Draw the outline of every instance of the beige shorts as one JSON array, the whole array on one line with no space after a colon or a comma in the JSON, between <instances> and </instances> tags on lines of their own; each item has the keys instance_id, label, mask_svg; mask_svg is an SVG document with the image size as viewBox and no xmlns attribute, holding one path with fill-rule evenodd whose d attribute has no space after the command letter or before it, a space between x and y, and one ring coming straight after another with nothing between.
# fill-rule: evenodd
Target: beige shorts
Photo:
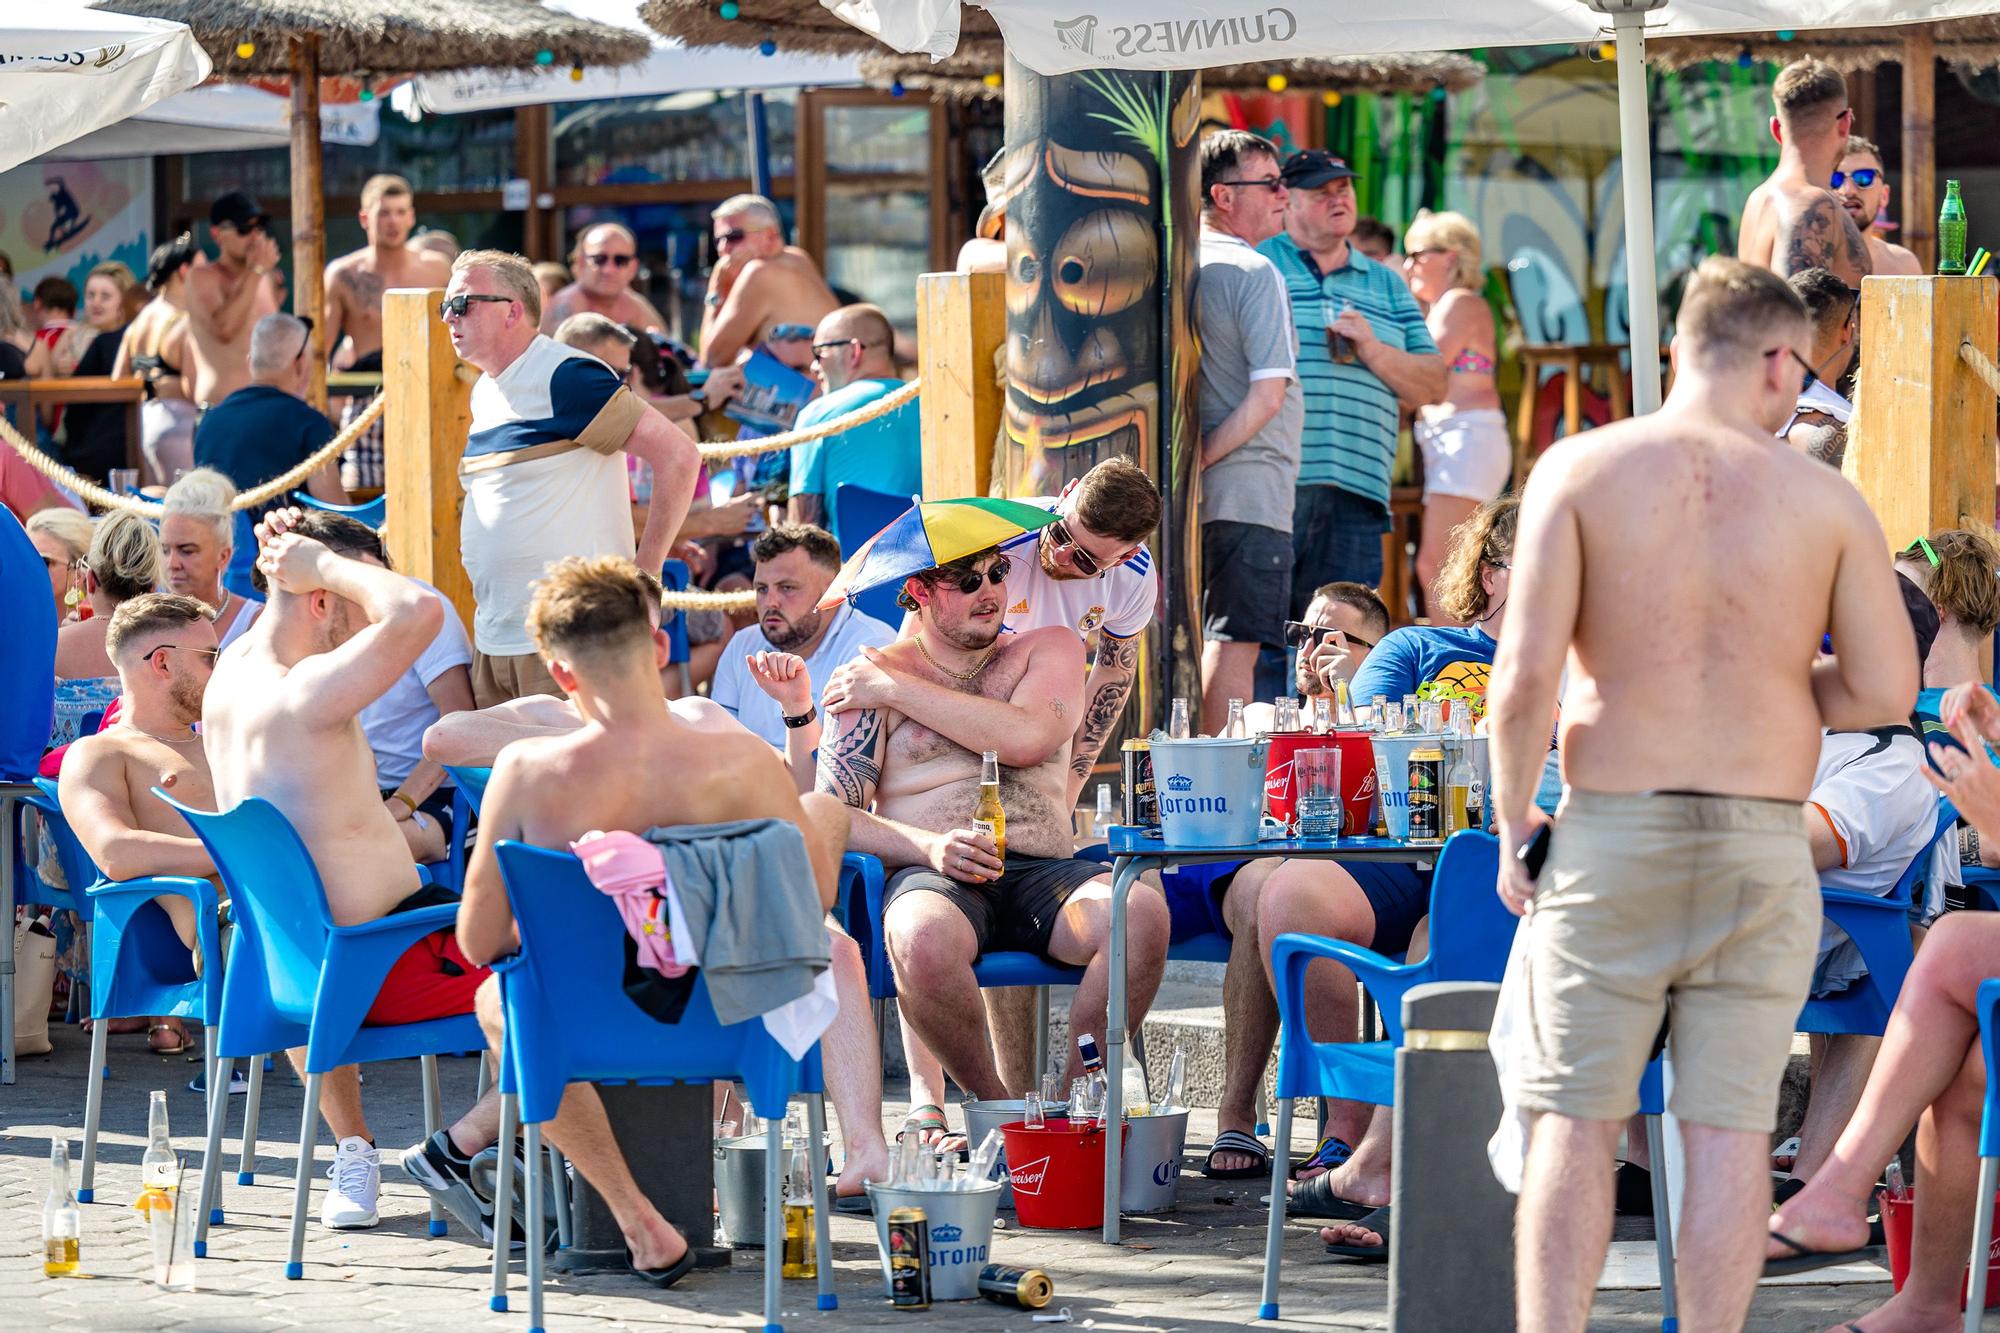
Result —
<instances>
[{"instance_id":1,"label":"beige shorts","mask_svg":"<svg viewBox=\"0 0 2000 1333\"><path fill-rule=\"evenodd\" d=\"M1622 1120L1637 1111L1637 1089L1663 1018L1669 1015L1675 1081L1670 1109L1686 1121L1750 1133L1774 1128L1780 1081L1813 970L1822 907L1800 804L1711 796L1605 794L1571 789L1566 798L1526 921L1527 1040L1511 1078L1516 1101L1524 1108L1592 1120Z\"/></svg>"},{"instance_id":2,"label":"beige shorts","mask_svg":"<svg viewBox=\"0 0 2000 1333\"><path fill-rule=\"evenodd\" d=\"M532 695L548 695L564 699L565 693L553 680L539 656L534 654L490 656L474 648L471 674L475 706L480 709L490 708L507 701Z\"/></svg>"}]
</instances>

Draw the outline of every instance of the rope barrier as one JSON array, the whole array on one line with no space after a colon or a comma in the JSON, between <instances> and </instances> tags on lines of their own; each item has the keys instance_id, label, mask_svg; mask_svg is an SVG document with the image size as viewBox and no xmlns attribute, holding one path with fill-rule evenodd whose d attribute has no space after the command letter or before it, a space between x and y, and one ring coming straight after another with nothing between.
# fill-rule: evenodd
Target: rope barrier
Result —
<instances>
[{"instance_id":1,"label":"rope barrier","mask_svg":"<svg viewBox=\"0 0 2000 1333\"><path fill-rule=\"evenodd\" d=\"M815 426L742 442L706 441L699 445L701 456L705 463L715 463L746 455L755 455L779 451L841 433L895 411L920 395L922 380L911 381L867 406L841 417L822 422Z\"/></svg>"},{"instance_id":2,"label":"rope barrier","mask_svg":"<svg viewBox=\"0 0 2000 1333\"><path fill-rule=\"evenodd\" d=\"M162 502L138 495L120 495L106 490L47 455L39 447L21 436L4 417L0 417L0 439L13 447L24 460L50 480L102 508L126 510L147 518L158 518ZM282 476L237 495L231 510L242 510L258 506L289 492L348 448L381 417L387 400L379 395L343 430L319 450Z\"/></svg>"},{"instance_id":3,"label":"rope barrier","mask_svg":"<svg viewBox=\"0 0 2000 1333\"><path fill-rule=\"evenodd\" d=\"M669 610L697 611L704 610L718 610L725 613L752 610L756 608L756 595L752 589L723 592L713 592L696 590L663 592L661 600L663 607Z\"/></svg>"},{"instance_id":4,"label":"rope barrier","mask_svg":"<svg viewBox=\"0 0 2000 1333\"><path fill-rule=\"evenodd\" d=\"M1961 341L1958 351L1959 359L1996 394L2000 396L2000 369L1969 340Z\"/></svg>"}]
</instances>

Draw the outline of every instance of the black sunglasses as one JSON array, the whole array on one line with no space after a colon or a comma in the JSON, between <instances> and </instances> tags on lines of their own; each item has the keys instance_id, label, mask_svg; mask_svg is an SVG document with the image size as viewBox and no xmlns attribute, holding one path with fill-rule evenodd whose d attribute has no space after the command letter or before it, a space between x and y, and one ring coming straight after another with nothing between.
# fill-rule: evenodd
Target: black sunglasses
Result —
<instances>
[{"instance_id":1,"label":"black sunglasses","mask_svg":"<svg viewBox=\"0 0 2000 1333\"><path fill-rule=\"evenodd\" d=\"M863 341L858 338L848 338L825 342L815 342L810 346L815 359L821 356L827 351L852 346L862 350L882 345Z\"/></svg>"},{"instance_id":2,"label":"black sunglasses","mask_svg":"<svg viewBox=\"0 0 2000 1333\"><path fill-rule=\"evenodd\" d=\"M312 317L304 315L295 316L304 327L304 336L300 349L294 359L295 363L305 358L311 346L312 335L315 325Z\"/></svg>"},{"instance_id":3,"label":"black sunglasses","mask_svg":"<svg viewBox=\"0 0 2000 1333\"><path fill-rule=\"evenodd\" d=\"M969 596L979 591L983 584L999 586L1005 583L1011 571L1011 561L1003 556L984 572L970 571L960 575L943 577L936 580L938 586L955 588L960 594Z\"/></svg>"},{"instance_id":4,"label":"black sunglasses","mask_svg":"<svg viewBox=\"0 0 2000 1333\"><path fill-rule=\"evenodd\" d=\"M1858 188L1870 188L1884 175L1880 169L1862 168L1850 172L1834 171L1831 176L1831 189L1840 189L1850 178Z\"/></svg>"},{"instance_id":5,"label":"black sunglasses","mask_svg":"<svg viewBox=\"0 0 2000 1333\"><path fill-rule=\"evenodd\" d=\"M439 315L442 320L451 320L462 319L466 316L469 305L473 303L493 303L512 304L515 298L497 295L462 293L442 300L439 307Z\"/></svg>"},{"instance_id":6,"label":"black sunglasses","mask_svg":"<svg viewBox=\"0 0 2000 1333\"><path fill-rule=\"evenodd\" d=\"M636 255L620 254L586 254L583 258L587 263L600 268L608 266L623 268L634 264L638 261Z\"/></svg>"},{"instance_id":7,"label":"black sunglasses","mask_svg":"<svg viewBox=\"0 0 2000 1333\"><path fill-rule=\"evenodd\" d=\"M1217 181L1216 184L1238 187L1280 190L1288 188L1282 177L1276 175L1265 178L1230 178Z\"/></svg>"},{"instance_id":8,"label":"black sunglasses","mask_svg":"<svg viewBox=\"0 0 2000 1333\"><path fill-rule=\"evenodd\" d=\"M746 238L749 233L740 227L714 234L714 240L719 245L725 243L734 243L739 242Z\"/></svg>"},{"instance_id":9,"label":"black sunglasses","mask_svg":"<svg viewBox=\"0 0 2000 1333\"><path fill-rule=\"evenodd\" d=\"M1058 519L1045 529L1056 549L1068 549L1072 563L1078 571L1088 577L1101 576L1108 568L1076 541L1065 520ZM1111 562L1115 565L1130 558L1129 554Z\"/></svg>"},{"instance_id":10,"label":"black sunglasses","mask_svg":"<svg viewBox=\"0 0 2000 1333\"><path fill-rule=\"evenodd\" d=\"M1313 625L1297 621L1287 620L1284 625L1285 637L1287 645L1298 650L1303 655L1311 652L1337 632L1337 627ZM1350 631L1343 631L1346 641L1350 644L1372 649L1376 645L1376 641L1363 638Z\"/></svg>"},{"instance_id":11,"label":"black sunglasses","mask_svg":"<svg viewBox=\"0 0 2000 1333\"><path fill-rule=\"evenodd\" d=\"M211 649L199 648L181 645L160 645L143 656L142 660L149 662L157 654L170 649L189 652L198 656L204 656L210 659L211 664L219 657L220 649Z\"/></svg>"}]
</instances>

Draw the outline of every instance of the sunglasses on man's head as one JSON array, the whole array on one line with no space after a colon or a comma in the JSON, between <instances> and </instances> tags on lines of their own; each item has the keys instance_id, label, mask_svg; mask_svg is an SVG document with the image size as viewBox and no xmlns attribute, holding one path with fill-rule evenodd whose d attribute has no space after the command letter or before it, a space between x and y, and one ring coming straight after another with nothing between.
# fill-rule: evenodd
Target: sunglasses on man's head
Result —
<instances>
[{"instance_id":1,"label":"sunglasses on man's head","mask_svg":"<svg viewBox=\"0 0 2000 1333\"><path fill-rule=\"evenodd\" d=\"M514 298L498 295L467 293L462 293L445 299L440 303L439 310L440 319L455 320L462 319L466 316L469 306L474 303L491 303L512 304Z\"/></svg>"},{"instance_id":2,"label":"sunglasses on man's head","mask_svg":"<svg viewBox=\"0 0 2000 1333\"><path fill-rule=\"evenodd\" d=\"M1918 537L1898 554L1913 558L1920 553L1933 569L1941 566L1941 560L1926 537Z\"/></svg>"},{"instance_id":3,"label":"sunglasses on man's head","mask_svg":"<svg viewBox=\"0 0 2000 1333\"><path fill-rule=\"evenodd\" d=\"M1011 571L1011 561L1003 556L982 573L978 571L969 571L959 575L940 578L937 582L939 586L954 588L962 595L970 596L977 593L985 583L997 586L1004 584Z\"/></svg>"},{"instance_id":4,"label":"sunglasses on man's head","mask_svg":"<svg viewBox=\"0 0 2000 1333\"><path fill-rule=\"evenodd\" d=\"M635 255L599 253L583 255L584 261L595 267L601 268L609 266L623 269L638 262Z\"/></svg>"},{"instance_id":5,"label":"sunglasses on man's head","mask_svg":"<svg viewBox=\"0 0 2000 1333\"><path fill-rule=\"evenodd\" d=\"M1838 190L1850 179L1859 188L1871 188L1883 175L1882 169L1870 168L1862 168L1849 172L1835 170L1831 176L1831 188Z\"/></svg>"}]
</instances>

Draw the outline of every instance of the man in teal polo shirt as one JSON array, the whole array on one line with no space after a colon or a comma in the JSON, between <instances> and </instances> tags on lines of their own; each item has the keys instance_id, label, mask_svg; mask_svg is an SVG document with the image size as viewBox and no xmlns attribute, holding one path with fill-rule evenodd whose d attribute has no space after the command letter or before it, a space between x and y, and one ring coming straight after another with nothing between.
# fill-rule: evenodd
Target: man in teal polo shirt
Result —
<instances>
[{"instance_id":1,"label":"man in teal polo shirt","mask_svg":"<svg viewBox=\"0 0 2000 1333\"><path fill-rule=\"evenodd\" d=\"M922 484L920 427L917 404L914 400L893 411L839 433L791 449L789 521L819 525L840 536L837 491L841 483L854 483L903 498L920 493ZM814 368L826 391L801 409L795 427L801 430L854 413L903 387L896 375L892 351L893 329L883 311L871 304L855 304L836 309L821 320L813 335Z\"/></svg>"},{"instance_id":2,"label":"man in teal polo shirt","mask_svg":"<svg viewBox=\"0 0 2000 1333\"><path fill-rule=\"evenodd\" d=\"M1299 339L1298 370L1303 390L1305 418L1293 521L1294 563L1290 616L1299 620L1314 589L1332 581L1352 581L1376 588L1383 578L1381 535L1389 529L1390 480L1399 429L1398 401L1420 404L1442 399L1447 371L1418 306L1400 276L1349 245L1358 217L1352 170L1343 159L1323 150L1304 150L1289 157L1281 174L1290 194L1286 230L1258 247L1284 278Z\"/></svg>"}]
</instances>

